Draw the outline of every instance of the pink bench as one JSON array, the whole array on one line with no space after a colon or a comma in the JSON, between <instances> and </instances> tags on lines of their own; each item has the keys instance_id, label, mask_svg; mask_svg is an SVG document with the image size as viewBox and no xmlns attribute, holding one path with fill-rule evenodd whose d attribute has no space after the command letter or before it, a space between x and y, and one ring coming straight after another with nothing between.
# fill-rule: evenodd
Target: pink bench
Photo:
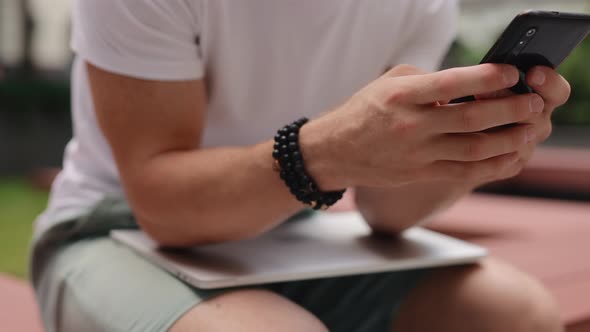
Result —
<instances>
[{"instance_id":1,"label":"pink bench","mask_svg":"<svg viewBox=\"0 0 590 332\"><path fill-rule=\"evenodd\" d=\"M35 302L33 292L26 282L19 281L8 276L0 275L0 331L31 332L42 332L41 322Z\"/></svg>"},{"instance_id":2,"label":"pink bench","mask_svg":"<svg viewBox=\"0 0 590 332\"><path fill-rule=\"evenodd\" d=\"M590 332L590 260L587 255L590 251L590 204L566 202L562 201L479 195L473 195L465 199L439 218L432 224L432 228L479 244L488 248L493 255L506 261L541 280L559 302L564 323L568 326L568 332ZM31 290L26 284L8 277L0 276L0 331L38 332L42 330ZM351 209L353 204L349 200L338 207L344 209Z\"/></svg>"}]
</instances>

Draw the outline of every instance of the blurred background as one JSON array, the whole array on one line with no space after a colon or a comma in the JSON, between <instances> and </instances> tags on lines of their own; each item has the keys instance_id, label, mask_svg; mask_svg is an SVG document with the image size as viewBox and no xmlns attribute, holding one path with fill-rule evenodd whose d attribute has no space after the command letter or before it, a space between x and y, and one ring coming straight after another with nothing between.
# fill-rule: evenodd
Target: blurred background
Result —
<instances>
[{"instance_id":1,"label":"blurred background","mask_svg":"<svg viewBox=\"0 0 590 332\"><path fill-rule=\"evenodd\" d=\"M22 278L27 275L26 261L28 241L33 220L46 204L48 189L54 174L59 169L64 146L71 135L69 89L69 72L72 54L69 49L70 18L71 0L0 0L0 271ZM463 0L460 34L446 62L446 66L458 66L476 64L508 23L520 11L529 8L581 12L590 12L590 0ZM567 61L560 70L572 83L573 93L571 102L557 113L555 133L547 145L567 152L567 156L574 158L590 150L590 117L590 37ZM553 184L558 183L558 187L543 184L547 176L534 176L484 189L502 194L539 196L590 202L588 192L590 188L564 184L562 180L568 177L568 169L552 170Z\"/></svg>"}]
</instances>

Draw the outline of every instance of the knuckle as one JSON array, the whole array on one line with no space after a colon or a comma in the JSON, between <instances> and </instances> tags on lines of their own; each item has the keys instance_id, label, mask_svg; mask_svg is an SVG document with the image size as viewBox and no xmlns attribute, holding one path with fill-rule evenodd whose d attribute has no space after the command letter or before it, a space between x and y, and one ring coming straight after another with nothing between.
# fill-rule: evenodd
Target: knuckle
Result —
<instances>
[{"instance_id":1,"label":"knuckle","mask_svg":"<svg viewBox=\"0 0 590 332\"><path fill-rule=\"evenodd\" d=\"M472 138L467 145L464 154L468 160L479 160L483 159L486 146L486 141L485 137L479 135Z\"/></svg>"},{"instance_id":2,"label":"knuckle","mask_svg":"<svg viewBox=\"0 0 590 332\"><path fill-rule=\"evenodd\" d=\"M523 170L525 166L525 162L523 161L519 161L516 165L513 170L513 172L511 175L511 177L515 177L519 175Z\"/></svg>"},{"instance_id":3,"label":"knuckle","mask_svg":"<svg viewBox=\"0 0 590 332\"><path fill-rule=\"evenodd\" d=\"M411 117L407 117L403 119L398 119L393 122L392 129L393 134L396 139L406 138L407 137L418 131L419 121Z\"/></svg>"},{"instance_id":4,"label":"knuckle","mask_svg":"<svg viewBox=\"0 0 590 332\"><path fill-rule=\"evenodd\" d=\"M477 113L472 111L472 109L466 108L460 111L462 129L466 132L473 132L477 131L482 128L479 128L479 118Z\"/></svg>"},{"instance_id":5,"label":"knuckle","mask_svg":"<svg viewBox=\"0 0 590 332\"><path fill-rule=\"evenodd\" d=\"M532 118L536 114L531 111L531 96L519 96L518 100L509 103L508 110L513 114L517 114L519 118L518 120L527 120Z\"/></svg>"},{"instance_id":6,"label":"knuckle","mask_svg":"<svg viewBox=\"0 0 590 332\"><path fill-rule=\"evenodd\" d=\"M497 68L493 67L489 66L491 67L487 67L482 71L482 75L481 82L487 87L496 87L500 85L501 85L501 77Z\"/></svg>"},{"instance_id":7,"label":"knuckle","mask_svg":"<svg viewBox=\"0 0 590 332\"><path fill-rule=\"evenodd\" d=\"M510 151L514 151L526 144L527 139L526 138L527 132L527 128L522 128L518 130L514 130L509 136L510 143Z\"/></svg>"},{"instance_id":8,"label":"knuckle","mask_svg":"<svg viewBox=\"0 0 590 332\"><path fill-rule=\"evenodd\" d=\"M406 75L419 74L424 73L422 70L414 66L407 64L401 64L392 68L388 73L391 76L397 76Z\"/></svg>"},{"instance_id":9,"label":"knuckle","mask_svg":"<svg viewBox=\"0 0 590 332\"><path fill-rule=\"evenodd\" d=\"M500 158L496 158L492 161L491 172L491 176L497 177L498 175L502 174L503 171L505 171L507 162L506 158L498 157Z\"/></svg>"},{"instance_id":10,"label":"knuckle","mask_svg":"<svg viewBox=\"0 0 590 332\"><path fill-rule=\"evenodd\" d=\"M525 163L522 161L520 161L518 162L510 168L506 175L506 178L512 178L517 176L521 173L524 168Z\"/></svg>"},{"instance_id":11,"label":"knuckle","mask_svg":"<svg viewBox=\"0 0 590 332\"><path fill-rule=\"evenodd\" d=\"M476 164L469 164L464 167L463 172L464 173L460 175L469 181L477 181L481 179L482 178L481 173L482 173L481 168Z\"/></svg>"},{"instance_id":12,"label":"knuckle","mask_svg":"<svg viewBox=\"0 0 590 332\"><path fill-rule=\"evenodd\" d=\"M397 85L391 91L388 95L386 102L387 105L397 105L402 104L406 102L410 96L412 92L409 88L403 86Z\"/></svg>"},{"instance_id":13,"label":"knuckle","mask_svg":"<svg viewBox=\"0 0 590 332\"><path fill-rule=\"evenodd\" d=\"M449 75L449 71L444 74L440 74L432 80L432 84L436 91L438 91L441 96L452 96L455 91L458 83L458 78L452 75Z\"/></svg>"},{"instance_id":14,"label":"knuckle","mask_svg":"<svg viewBox=\"0 0 590 332\"><path fill-rule=\"evenodd\" d=\"M559 101L559 105L564 105L570 99L572 91L571 85L567 80L563 79L564 85L564 91L562 99Z\"/></svg>"},{"instance_id":15,"label":"knuckle","mask_svg":"<svg viewBox=\"0 0 590 332\"><path fill-rule=\"evenodd\" d=\"M543 131L543 133L541 136L542 140L544 141L548 139L552 134L553 130L553 125L551 121L548 121Z\"/></svg>"},{"instance_id":16,"label":"knuckle","mask_svg":"<svg viewBox=\"0 0 590 332\"><path fill-rule=\"evenodd\" d=\"M487 87L495 88L504 86L504 80L503 76L504 74L504 70L501 66L495 65L488 65L482 67L481 76L481 82Z\"/></svg>"},{"instance_id":17,"label":"knuckle","mask_svg":"<svg viewBox=\"0 0 590 332\"><path fill-rule=\"evenodd\" d=\"M419 165L424 164L429 162L431 158L428 157L430 156L426 156L422 153L421 149L408 149L406 153L405 159L407 160L410 165Z\"/></svg>"}]
</instances>

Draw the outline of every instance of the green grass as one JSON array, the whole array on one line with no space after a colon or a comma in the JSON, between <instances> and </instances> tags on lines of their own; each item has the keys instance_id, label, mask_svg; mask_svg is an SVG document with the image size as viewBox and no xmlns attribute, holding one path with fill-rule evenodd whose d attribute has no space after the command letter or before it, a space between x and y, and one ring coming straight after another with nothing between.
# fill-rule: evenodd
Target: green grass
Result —
<instances>
[{"instance_id":1,"label":"green grass","mask_svg":"<svg viewBox=\"0 0 590 332\"><path fill-rule=\"evenodd\" d=\"M48 196L47 193L33 189L23 178L0 178L0 272L10 274L20 278L26 278L28 271L28 257L29 245L32 234L32 230L33 222L37 215L42 212L46 205Z\"/></svg>"}]
</instances>

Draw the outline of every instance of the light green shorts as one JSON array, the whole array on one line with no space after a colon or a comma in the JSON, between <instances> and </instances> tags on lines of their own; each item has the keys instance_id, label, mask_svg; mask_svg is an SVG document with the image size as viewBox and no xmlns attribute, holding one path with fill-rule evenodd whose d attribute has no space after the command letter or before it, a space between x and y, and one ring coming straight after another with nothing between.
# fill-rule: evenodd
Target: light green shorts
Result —
<instances>
[{"instance_id":1,"label":"light green shorts","mask_svg":"<svg viewBox=\"0 0 590 332\"><path fill-rule=\"evenodd\" d=\"M47 332L94 331L133 332L166 331L186 312L199 303L217 294L228 292L233 289L203 290L188 285L137 255L129 249L114 242L107 236L109 229L137 227L128 208L121 201L105 200L89 215L79 219L60 224L45 235L34 248L32 272L38 300ZM269 284L256 287L274 291L307 309L325 323L331 331L378 332L388 331L397 309L404 297L425 271L411 271Z\"/></svg>"}]
</instances>

